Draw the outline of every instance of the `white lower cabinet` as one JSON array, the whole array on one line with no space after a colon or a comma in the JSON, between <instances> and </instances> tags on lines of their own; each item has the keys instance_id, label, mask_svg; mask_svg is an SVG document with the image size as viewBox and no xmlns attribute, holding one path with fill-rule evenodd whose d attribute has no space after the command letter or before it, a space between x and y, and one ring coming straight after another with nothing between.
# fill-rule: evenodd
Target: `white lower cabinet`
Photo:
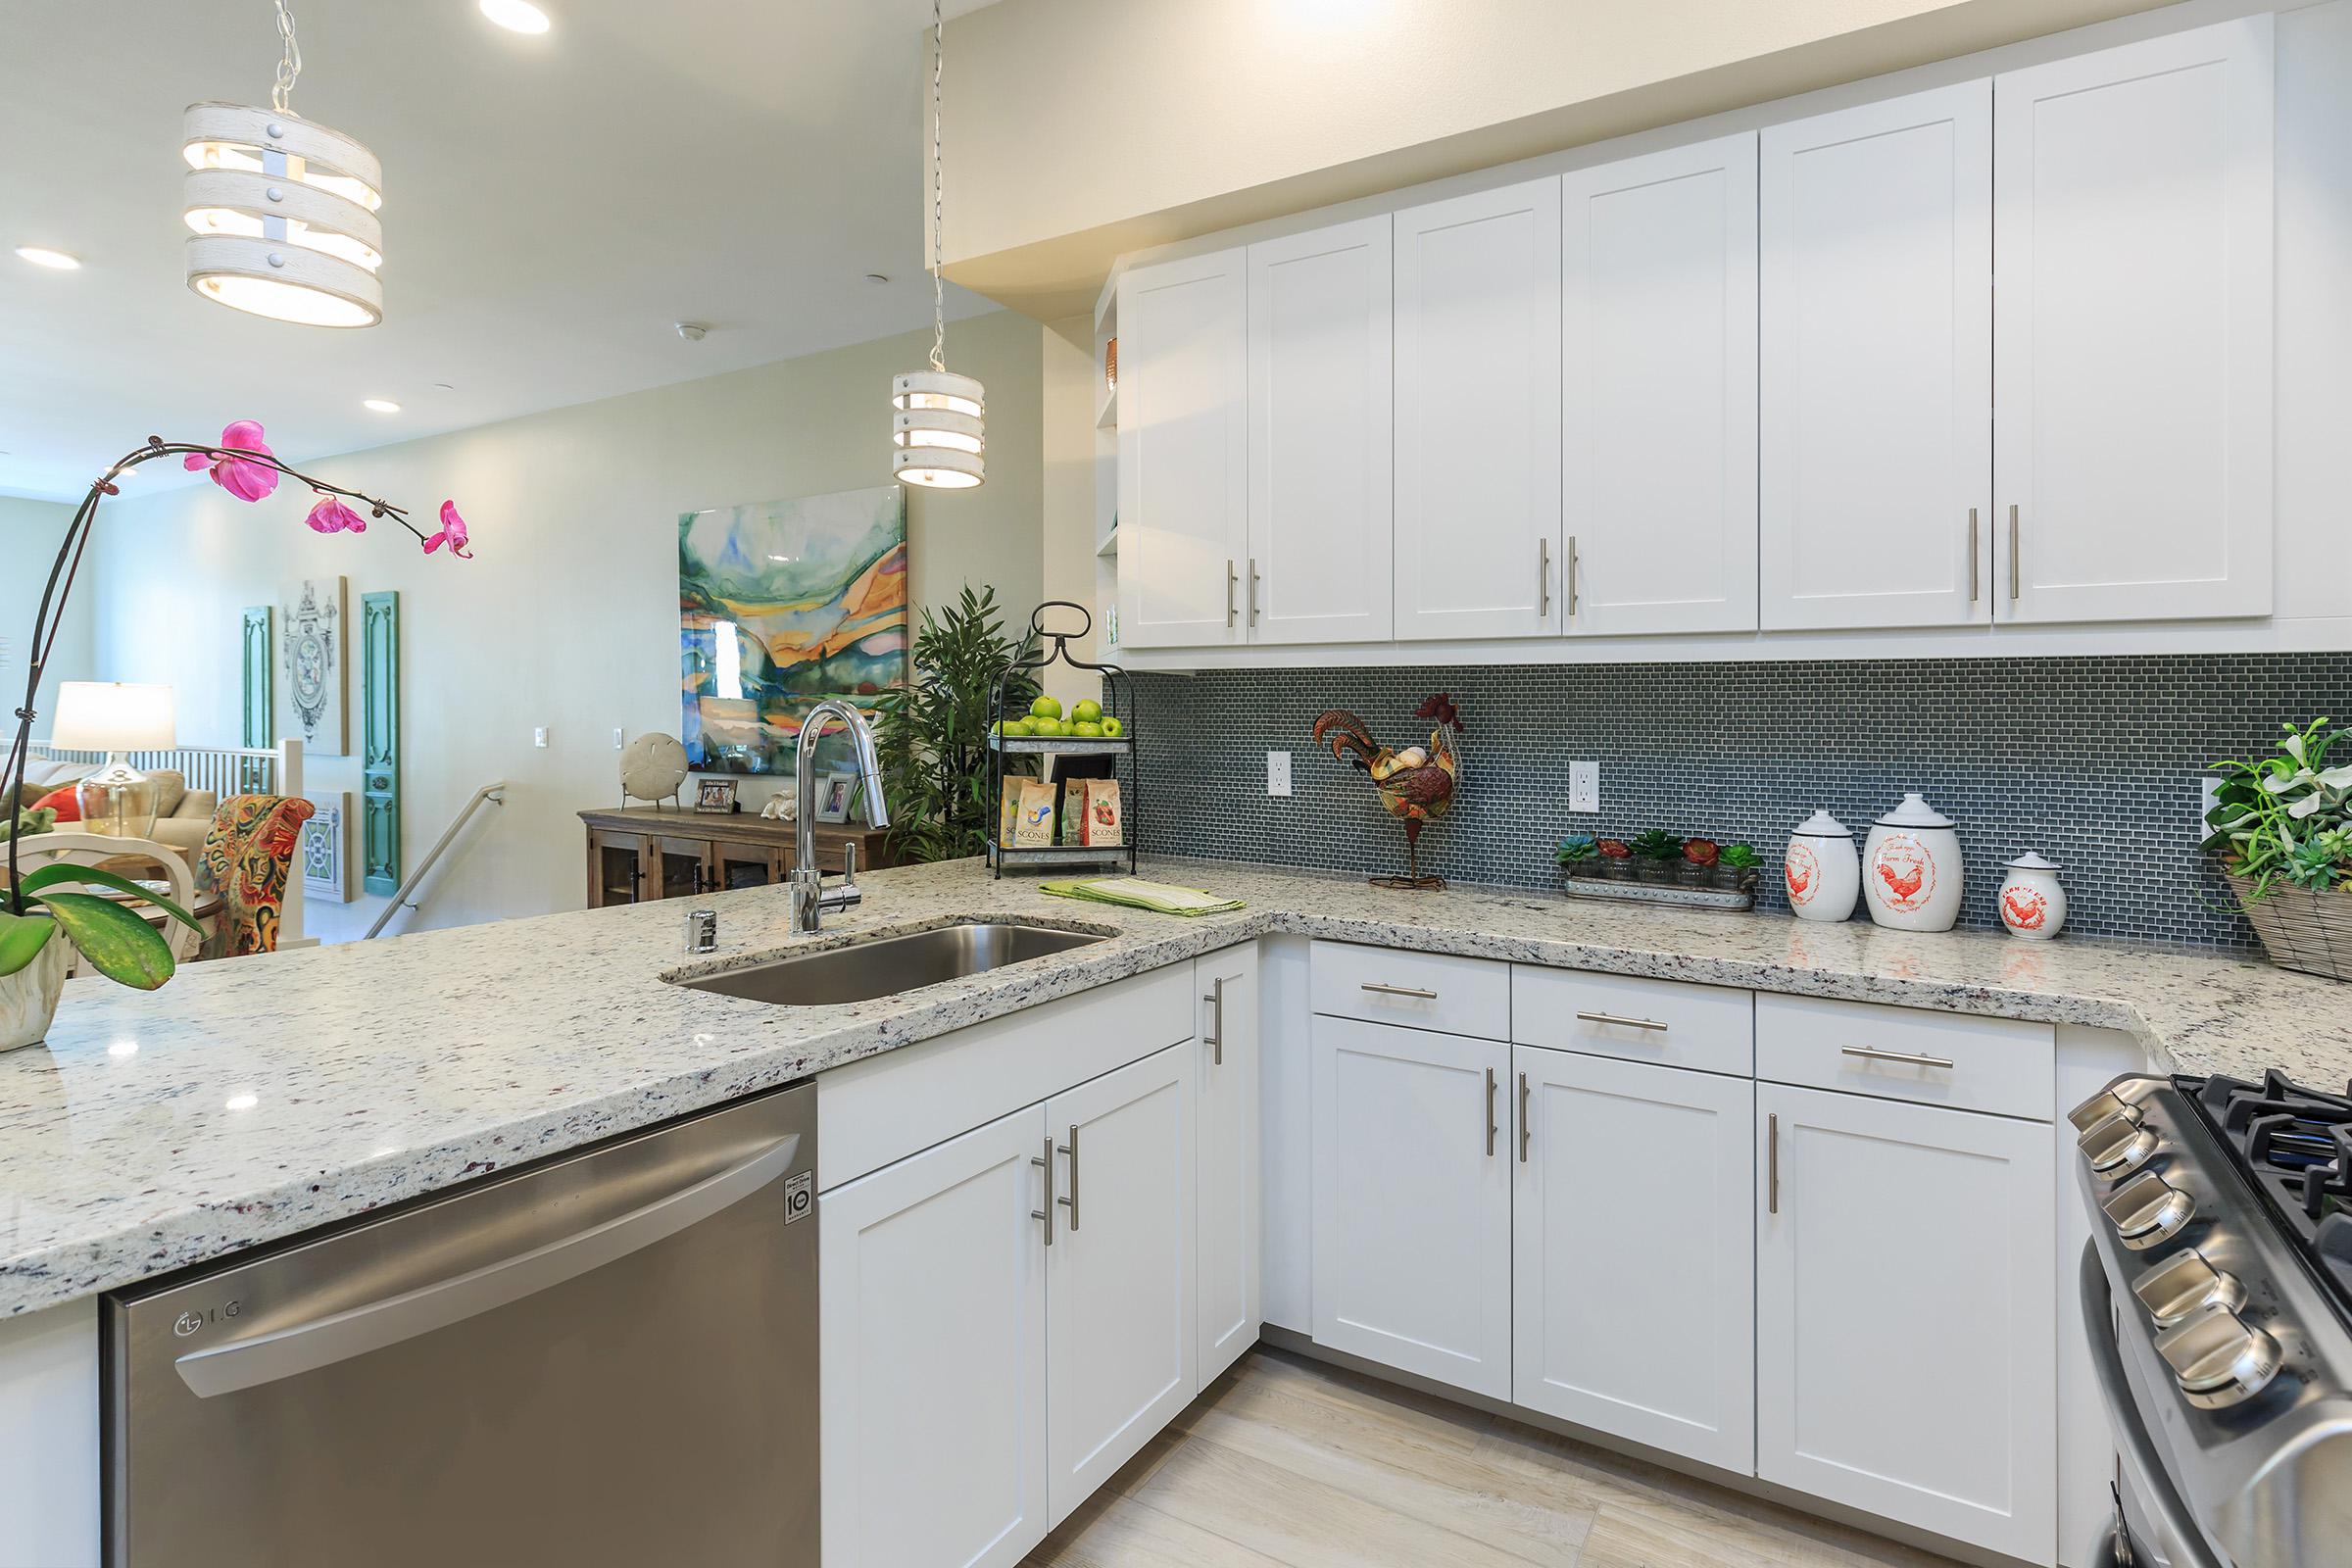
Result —
<instances>
[{"instance_id":1,"label":"white lower cabinet","mask_svg":"<svg viewBox=\"0 0 2352 1568\"><path fill-rule=\"evenodd\" d=\"M1508 1399L1511 1392L1511 1138L1507 1044L1319 1014L1312 1020L1314 1338L1321 1345L1490 1396Z\"/></svg>"},{"instance_id":2,"label":"white lower cabinet","mask_svg":"<svg viewBox=\"0 0 2352 1568\"><path fill-rule=\"evenodd\" d=\"M1514 1059L1518 1136L1515 1197L1513 1403L1744 1474L1754 1463L1754 1085L1746 1078L1520 1046Z\"/></svg>"},{"instance_id":3,"label":"white lower cabinet","mask_svg":"<svg viewBox=\"0 0 2352 1568\"><path fill-rule=\"evenodd\" d=\"M1186 1041L1054 1098L1043 1111L1057 1169L1054 1205L1056 1233L1047 1254L1047 1439L1051 1520L1056 1525L1191 1401L1199 1387L1194 1268L1194 1042Z\"/></svg>"},{"instance_id":4,"label":"white lower cabinet","mask_svg":"<svg viewBox=\"0 0 2352 1568\"><path fill-rule=\"evenodd\" d=\"M1260 1087L1258 949L1253 944L1201 957L1196 966L1200 995L1197 1054L1196 1264L1198 1306L1199 1383L1205 1388L1258 1340L1261 1326Z\"/></svg>"},{"instance_id":5,"label":"white lower cabinet","mask_svg":"<svg viewBox=\"0 0 2352 1568\"><path fill-rule=\"evenodd\" d=\"M2034 1562L2051 1562L2055 1544L2055 1279L2052 1137L2048 1123L1769 1083L1757 1085L1760 1203L1757 1237L1757 1475L1814 1495Z\"/></svg>"},{"instance_id":6,"label":"white lower cabinet","mask_svg":"<svg viewBox=\"0 0 2352 1568\"><path fill-rule=\"evenodd\" d=\"M833 1190L820 1200L822 1558L829 1568L990 1568L1017 1564L1048 1531L1048 1254L1038 1211L1045 1185L1038 1161L1047 1146L1046 1110L1033 1105Z\"/></svg>"}]
</instances>

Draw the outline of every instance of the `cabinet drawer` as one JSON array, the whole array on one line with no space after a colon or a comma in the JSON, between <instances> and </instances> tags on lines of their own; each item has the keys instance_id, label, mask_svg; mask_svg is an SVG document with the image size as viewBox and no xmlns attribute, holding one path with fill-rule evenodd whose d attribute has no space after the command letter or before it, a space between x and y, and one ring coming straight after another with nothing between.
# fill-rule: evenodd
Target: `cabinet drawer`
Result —
<instances>
[{"instance_id":1,"label":"cabinet drawer","mask_svg":"<svg viewBox=\"0 0 2352 1568\"><path fill-rule=\"evenodd\" d=\"M2051 1025L1812 998L1761 995L1755 998L1756 1077L1773 1081L2049 1121L2054 1096L2054 1032Z\"/></svg>"},{"instance_id":2,"label":"cabinet drawer","mask_svg":"<svg viewBox=\"0 0 2352 1568\"><path fill-rule=\"evenodd\" d=\"M1496 961L1319 941L1313 944L1310 959L1312 1007L1316 1013L1401 1025L1499 1041L1509 1040L1510 965Z\"/></svg>"},{"instance_id":3,"label":"cabinet drawer","mask_svg":"<svg viewBox=\"0 0 2352 1568\"><path fill-rule=\"evenodd\" d=\"M1514 965L1512 969L1513 1039L1518 1043L1749 1077L1754 1067L1754 1022L1751 993L1741 990L1647 978Z\"/></svg>"}]
</instances>

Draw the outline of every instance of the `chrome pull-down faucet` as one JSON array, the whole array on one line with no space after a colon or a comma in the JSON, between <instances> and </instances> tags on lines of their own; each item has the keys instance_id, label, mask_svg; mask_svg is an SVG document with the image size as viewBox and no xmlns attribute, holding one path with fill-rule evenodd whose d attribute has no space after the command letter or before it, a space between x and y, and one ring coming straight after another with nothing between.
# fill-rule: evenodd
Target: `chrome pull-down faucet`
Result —
<instances>
[{"instance_id":1,"label":"chrome pull-down faucet","mask_svg":"<svg viewBox=\"0 0 2352 1568\"><path fill-rule=\"evenodd\" d=\"M866 815L871 827L887 827L890 821L871 726L856 709L841 700L828 698L815 703L802 720L796 752L796 854L789 879L792 902L792 930L799 935L818 932L824 909L855 907L863 898L856 883L857 858L855 844L846 847L844 879L837 887L826 889L816 859L814 839L815 780L812 760L827 719L838 718L848 729L855 753L859 788L867 804Z\"/></svg>"}]
</instances>

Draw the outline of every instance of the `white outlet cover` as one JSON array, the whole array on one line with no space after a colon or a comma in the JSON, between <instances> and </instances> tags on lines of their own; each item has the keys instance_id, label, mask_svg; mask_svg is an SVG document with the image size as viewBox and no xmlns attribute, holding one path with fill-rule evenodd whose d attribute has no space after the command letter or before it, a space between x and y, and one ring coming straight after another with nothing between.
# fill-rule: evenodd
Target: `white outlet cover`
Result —
<instances>
[{"instance_id":1,"label":"white outlet cover","mask_svg":"<svg viewBox=\"0 0 2352 1568\"><path fill-rule=\"evenodd\" d=\"M545 748L548 744L548 732L547 727L534 727L533 735L534 739L534 746L538 748Z\"/></svg>"},{"instance_id":2,"label":"white outlet cover","mask_svg":"<svg viewBox=\"0 0 2352 1568\"><path fill-rule=\"evenodd\" d=\"M624 734L622 726L615 726L612 730L612 744L615 750L620 750L624 748Z\"/></svg>"},{"instance_id":3,"label":"white outlet cover","mask_svg":"<svg viewBox=\"0 0 2352 1568\"><path fill-rule=\"evenodd\" d=\"M1292 754L1287 751L1270 751L1266 754L1267 779L1266 789L1269 797L1290 797L1292 793Z\"/></svg>"},{"instance_id":4,"label":"white outlet cover","mask_svg":"<svg viewBox=\"0 0 2352 1568\"><path fill-rule=\"evenodd\" d=\"M1570 762L1569 811L1580 813L1597 813L1600 809L1598 788L1598 769L1596 760L1578 760Z\"/></svg>"}]
</instances>

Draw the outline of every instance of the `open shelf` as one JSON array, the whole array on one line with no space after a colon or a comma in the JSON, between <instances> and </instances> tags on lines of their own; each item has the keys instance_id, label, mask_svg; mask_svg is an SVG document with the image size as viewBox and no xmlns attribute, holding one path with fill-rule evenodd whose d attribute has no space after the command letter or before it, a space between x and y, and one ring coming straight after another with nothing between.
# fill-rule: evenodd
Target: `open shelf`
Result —
<instances>
[{"instance_id":1,"label":"open shelf","mask_svg":"<svg viewBox=\"0 0 2352 1568\"><path fill-rule=\"evenodd\" d=\"M1003 847L991 844L988 851L991 861L1001 866L1041 865L1086 865L1115 863L1128 860L1131 852L1126 847L1066 845L1046 847Z\"/></svg>"},{"instance_id":2,"label":"open shelf","mask_svg":"<svg viewBox=\"0 0 2352 1568\"><path fill-rule=\"evenodd\" d=\"M990 747L1006 755L1052 755L1081 757L1125 756L1133 749L1133 737L1125 735L1114 737L1050 737L999 735L991 732Z\"/></svg>"},{"instance_id":3,"label":"open shelf","mask_svg":"<svg viewBox=\"0 0 2352 1568\"><path fill-rule=\"evenodd\" d=\"M1116 429L1118 395L1114 385L1102 400L1096 417L1096 427L1100 430Z\"/></svg>"}]
</instances>

